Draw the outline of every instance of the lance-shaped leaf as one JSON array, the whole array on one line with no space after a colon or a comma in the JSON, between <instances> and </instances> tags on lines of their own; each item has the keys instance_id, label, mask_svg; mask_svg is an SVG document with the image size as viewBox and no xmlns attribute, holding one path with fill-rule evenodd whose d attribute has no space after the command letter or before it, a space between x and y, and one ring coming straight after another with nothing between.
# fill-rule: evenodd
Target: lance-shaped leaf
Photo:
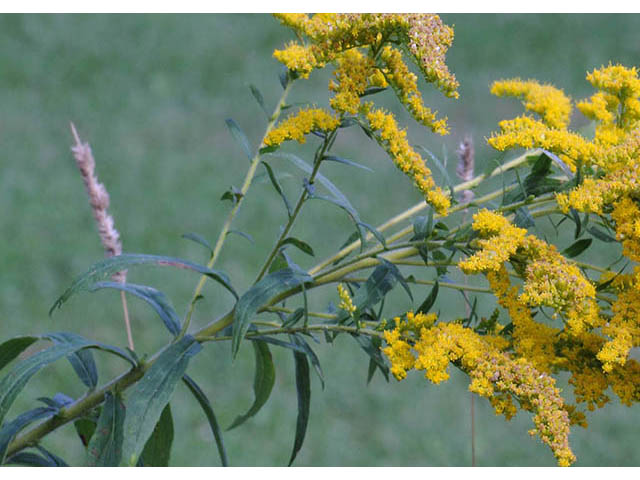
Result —
<instances>
[{"instance_id":1,"label":"lance-shaped leaf","mask_svg":"<svg viewBox=\"0 0 640 480\"><path fill-rule=\"evenodd\" d=\"M206 416L213 434L221 461L222 466L228 466L228 460L222 436L222 432L214 412L213 408L206 395L192 378L185 374L183 377L183 381L187 386L198 402L203 410Z\"/></svg>"},{"instance_id":2,"label":"lance-shaped leaf","mask_svg":"<svg viewBox=\"0 0 640 480\"><path fill-rule=\"evenodd\" d=\"M355 291L353 298L353 302L360 312L366 308L375 305L382 300L387 293L393 289L398 279L397 273L392 271L388 261L377 266L363 285L359 289Z\"/></svg>"},{"instance_id":3,"label":"lance-shaped leaf","mask_svg":"<svg viewBox=\"0 0 640 480\"><path fill-rule=\"evenodd\" d=\"M163 410L161 415L150 437L145 446L138 462L137 466L150 467L167 467L169 463L171 448L174 436L173 418L171 413L170 404L167 404Z\"/></svg>"},{"instance_id":4,"label":"lance-shaped leaf","mask_svg":"<svg viewBox=\"0 0 640 480\"><path fill-rule=\"evenodd\" d=\"M351 166L372 172L374 171L366 166L348 159L342 157L331 155L327 155L323 157L323 161L331 161Z\"/></svg>"},{"instance_id":5,"label":"lance-shaped leaf","mask_svg":"<svg viewBox=\"0 0 640 480\"><path fill-rule=\"evenodd\" d=\"M242 148L246 155L250 161L252 157L251 147L246 135L240 128L234 120L228 117L225 122L231 133L234 138Z\"/></svg>"},{"instance_id":6,"label":"lance-shaped leaf","mask_svg":"<svg viewBox=\"0 0 640 480\"><path fill-rule=\"evenodd\" d=\"M275 369L269 347L264 341L252 341L255 355L255 363L256 367L255 372L253 390L254 388L254 402L246 413L237 417L228 429L232 429L240 425L253 416L259 411L269 398L275 382Z\"/></svg>"},{"instance_id":7,"label":"lance-shaped leaf","mask_svg":"<svg viewBox=\"0 0 640 480\"><path fill-rule=\"evenodd\" d=\"M0 382L0 426L8 411L18 395L32 376L45 366L80 350L92 346L90 342L77 335L76 337L66 342L56 344L27 358L16 364Z\"/></svg>"},{"instance_id":8,"label":"lance-shaped leaf","mask_svg":"<svg viewBox=\"0 0 640 480\"><path fill-rule=\"evenodd\" d=\"M90 388L95 388L98 382L98 376L97 367L91 351L89 350L80 350L71 354L67 358L83 384ZM65 343L75 334L55 333L46 335L48 336L46 337L55 343Z\"/></svg>"},{"instance_id":9,"label":"lance-shaped leaf","mask_svg":"<svg viewBox=\"0 0 640 480\"><path fill-rule=\"evenodd\" d=\"M258 88L252 84L250 84L249 87L251 91L252 94L265 114L267 118L268 119L269 119L271 115L268 111L266 107L264 102L264 98L262 94Z\"/></svg>"},{"instance_id":10,"label":"lance-shaped leaf","mask_svg":"<svg viewBox=\"0 0 640 480\"><path fill-rule=\"evenodd\" d=\"M582 239L578 240L561 252L563 255L570 258L576 257L586 250L591 244L593 240L592 238Z\"/></svg>"},{"instance_id":11,"label":"lance-shaped leaf","mask_svg":"<svg viewBox=\"0 0 640 480\"><path fill-rule=\"evenodd\" d=\"M194 232L190 232L182 235L182 239L183 238L187 239L199 244L209 250L210 254L213 255L213 248L207 239L201 235Z\"/></svg>"},{"instance_id":12,"label":"lance-shaped leaf","mask_svg":"<svg viewBox=\"0 0 640 480\"><path fill-rule=\"evenodd\" d=\"M113 393L107 391L101 414L99 418L94 432L89 443L87 450L87 466L110 467L117 466L121 463L124 434L125 407L119 394L114 395Z\"/></svg>"},{"instance_id":13,"label":"lance-shaped leaf","mask_svg":"<svg viewBox=\"0 0 640 480\"><path fill-rule=\"evenodd\" d=\"M284 268L266 276L258 282L240 298L236 305L234 313L232 348L232 356L236 357L241 341L249 328L251 319L261 307L265 306L271 300L278 295L291 289L297 287L306 282L312 282L314 278L303 272L295 271L290 268Z\"/></svg>"},{"instance_id":14,"label":"lance-shaped leaf","mask_svg":"<svg viewBox=\"0 0 640 480\"><path fill-rule=\"evenodd\" d=\"M0 344L0 371L7 365L16 358L31 345L39 339L37 336L21 336L19 337L15 337Z\"/></svg>"},{"instance_id":15,"label":"lance-shaped leaf","mask_svg":"<svg viewBox=\"0 0 640 480\"><path fill-rule=\"evenodd\" d=\"M12 421L5 424L1 430L0 428L0 466L4 461L9 444L15 436L19 432L34 421L49 417L58 412L58 409L54 407L39 407L26 412L20 415Z\"/></svg>"},{"instance_id":16,"label":"lance-shaped leaf","mask_svg":"<svg viewBox=\"0 0 640 480\"><path fill-rule=\"evenodd\" d=\"M389 378L389 369L382 355L380 347L381 343L378 338L375 342L373 338L356 334L351 334L352 336L360 346L380 370L388 382Z\"/></svg>"},{"instance_id":17,"label":"lance-shaped leaf","mask_svg":"<svg viewBox=\"0 0 640 480\"><path fill-rule=\"evenodd\" d=\"M51 308L49 314L51 315L56 308L60 308L71 296L80 291L90 290L95 283L106 280L114 273L139 265L173 266L178 268L192 270L207 276L219 283L233 294L237 298L237 294L231 285L229 278L224 272L207 268L207 267L192 262L172 257L142 254L122 254L122 255L110 257L94 264L86 273L77 278L69 288L59 297Z\"/></svg>"},{"instance_id":18,"label":"lance-shaped leaf","mask_svg":"<svg viewBox=\"0 0 640 480\"><path fill-rule=\"evenodd\" d=\"M285 245L290 244L294 246L306 254L311 256L315 256L314 252L311 246L305 242L294 237L289 237L281 242L281 246Z\"/></svg>"},{"instance_id":19,"label":"lance-shaped leaf","mask_svg":"<svg viewBox=\"0 0 640 480\"><path fill-rule=\"evenodd\" d=\"M439 288L439 284L437 280L436 280L433 287L424 302L420 306L415 313L424 313L424 314L428 313L431 308L434 304L436 300L438 294Z\"/></svg>"},{"instance_id":20,"label":"lance-shaped leaf","mask_svg":"<svg viewBox=\"0 0 640 480\"><path fill-rule=\"evenodd\" d=\"M23 451L17 453L6 460L5 464L14 464L41 467L67 467L69 466L63 459L47 450L39 445L35 447L42 455L33 452Z\"/></svg>"},{"instance_id":21,"label":"lance-shaped leaf","mask_svg":"<svg viewBox=\"0 0 640 480\"><path fill-rule=\"evenodd\" d=\"M283 190L281 185L274 172L271 166L265 161L261 161L261 163L265 168L273 187L281 197L285 205L287 212L289 218L291 218L292 212L291 206Z\"/></svg>"},{"instance_id":22,"label":"lance-shaped leaf","mask_svg":"<svg viewBox=\"0 0 640 480\"><path fill-rule=\"evenodd\" d=\"M132 466L136 464L143 449L171 396L177 384L185 373L190 358L200 351L202 347L192 336L187 335L171 345L162 352L140 381L135 384L128 392L125 405L127 413L124 426L123 461Z\"/></svg>"},{"instance_id":23,"label":"lance-shaped leaf","mask_svg":"<svg viewBox=\"0 0 640 480\"><path fill-rule=\"evenodd\" d=\"M134 284L117 282L98 282L91 287L89 291L95 291L105 288L111 288L128 292L146 301L157 313L170 333L177 336L180 331L180 320L173 306L168 298L160 291L152 287Z\"/></svg>"},{"instance_id":24,"label":"lance-shaped leaf","mask_svg":"<svg viewBox=\"0 0 640 480\"><path fill-rule=\"evenodd\" d=\"M88 344L87 348L96 349L113 354L127 361L133 366L137 365L136 359L134 357L131 353L118 347L94 341L90 341L79 335L71 332L53 332L42 335L42 339L47 339L56 343L64 343L87 342Z\"/></svg>"},{"instance_id":25,"label":"lance-shaped leaf","mask_svg":"<svg viewBox=\"0 0 640 480\"><path fill-rule=\"evenodd\" d=\"M310 411L311 387L309 366L306 355L294 351L296 382L298 406L298 411L295 436L293 450L289 462L289 466L292 464L302 446L306 433Z\"/></svg>"}]
</instances>

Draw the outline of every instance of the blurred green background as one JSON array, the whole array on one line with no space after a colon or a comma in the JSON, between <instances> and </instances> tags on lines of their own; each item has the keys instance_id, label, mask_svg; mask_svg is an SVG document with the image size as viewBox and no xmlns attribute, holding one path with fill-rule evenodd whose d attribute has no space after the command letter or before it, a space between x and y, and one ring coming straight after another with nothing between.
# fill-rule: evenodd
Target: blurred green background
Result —
<instances>
[{"instance_id":1,"label":"blurred green background","mask_svg":"<svg viewBox=\"0 0 640 480\"><path fill-rule=\"evenodd\" d=\"M233 117L256 145L267 122L247 87L256 84L271 109L279 94L278 65L270 54L293 36L266 15L1 15L0 28L0 337L65 329L122 346L125 342L118 294L106 291L75 297L50 319L46 312L63 289L103 255L82 184L71 155L70 120L93 146L99 177L111 194L111 210L127 251L171 255L205 263L206 251L179 236L195 231L213 241L230 207L219 196L232 185L240 186L248 161L225 127L224 118ZM554 83L578 100L593 93L584 73L611 61L632 65L640 64L640 17L636 15L441 15L446 23L455 26L456 37L447 62L461 83L459 100L445 99L427 85L424 100L449 117L452 133L443 139L417 127L386 92L381 98L409 127L410 139L449 159L450 173L455 171L455 148L464 135L473 134L479 172L495 155L483 142L500 120L520 113L519 101L491 98L487 87L495 79L518 76ZM326 390L313 378L312 412L306 441L295 464L302 466L464 466L470 464L470 416L466 378L454 371L450 382L433 387L417 372L401 383L386 383L379 375L366 387L367 358L351 338L340 337L334 346L317 346L326 376ZM384 154L356 129L348 129L336 143L335 152L373 167L375 174L329 164L324 172L348 195L364 221L375 225L421 199ZM277 371L276 389L265 408L251 421L224 436L232 466L284 465L289 457L296 420L296 397L291 354L273 347ZM280 199L265 180L258 179L233 227L253 235L255 246L238 236L230 237L217 266L228 271L240 292L250 284L285 219ZM623 407L616 401L589 417L589 430L575 429L571 439L580 466L640 465L637 443L640 409ZM522 414L509 423L494 415L485 399L476 401L477 464L484 466L554 466L552 454L535 438L529 438L530 416ZM188 370L203 386L224 426L252 402L253 353L245 346L232 366L228 344L207 345ZM218 457L202 413L188 393L180 386L172 402L177 431L171 465L219 465ZM353 230L344 213L311 201L293 232L315 248L317 260L331 254ZM170 296L178 311L182 313L198 278L188 272L146 268L130 270L129 281L156 286ZM68 364L60 363L33 379L9 416L33 405L36 397L60 391L75 397L83 393ZM169 338L151 310L138 299L129 300L137 351L153 352ZM201 325L230 308L231 298L216 285L208 285L194 321ZM320 72L308 82L298 82L289 100L327 105L328 72ZM70 462L81 465L84 452L71 427L66 427L43 442ZM272 160L292 198L302 176L284 160ZM443 315L453 318L464 313L461 296L444 291L438 303ZM394 291L386 315L412 308L404 294ZM337 296L333 287L314 294L314 308L322 309ZM122 370L122 363L101 362L103 381ZM288 144L285 149L309 156L314 140L304 148ZM291 252L302 267L314 265L314 260ZM491 298L482 301L484 315L494 307ZM429 290L413 288L418 303ZM608 252L591 248L590 261ZM420 278L433 278L434 272L421 272ZM587 123L576 116L576 128Z\"/></svg>"}]
</instances>

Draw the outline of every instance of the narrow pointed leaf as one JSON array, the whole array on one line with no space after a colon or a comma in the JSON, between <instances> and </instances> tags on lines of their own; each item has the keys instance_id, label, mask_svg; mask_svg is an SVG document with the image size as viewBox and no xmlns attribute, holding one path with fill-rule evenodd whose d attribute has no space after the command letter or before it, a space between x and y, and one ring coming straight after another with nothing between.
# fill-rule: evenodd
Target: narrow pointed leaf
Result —
<instances>
[{"instance_id":1,"label":"narrow pointed leaf","mask_svg":"<svg viewBox=\"0 0 640 480\"><path fill-rule=\"evenodd\" d=\"M250 243L255 244L255 242L252 236L244 232L237 230L229 230L227 233L227 235L232 233L238 235L239 235L247 239Z\"/></svg>"},{"instance_id":2,"label":"narrow pointed leaf","mask_svg":"<svg viewBox=\"0 0 640 480\"><path fill-rule=\"evenodd\" d=\"M160 291L152 287L134 284L117 282L98 282L89 289L93 292L105 288L112 288L130 293L147 302L157 313L170 333L177 336L180 331L180 320L173 306L168 298Z\"/></svg>"},{"instance_id":3,"label":"narrow pointed leaf","mask_svg":"<svg viewBox=\"0 0 640 480\"><path fill-rule=\"evenodd\" d=\"M374 170L366 166L348 159L341 157L332 155L328 155L323 157L323 161L331 161L351 166L365 170L371 172Z\"/></svg>"},{"instance_id":4,"label":"narrow pointed leaf","mask_svg":"<svg viewBox=\"0 0 640 480\"><path fill-rule=\"evenodd\" d=\"M367 308L375 305L380 302L387 293L396 286L397 276L394 272L392 272L387 263L382 263L376 267L367 280L359 289L355 291L353 298L353 302L360 312Z\"/></svg>"},{"instance_id":5,"label":"narrow pointed leaf","mask_svg":"<svg viewBox=\"0 0 640 480\"><path fill-rule=\"evenodd\" d=\"M7 365L15 359L31 345L39 339L37 336L21 336L19 337L15 337L0 344L0 371Z\"/></svg>"},{"instance_id":6,"label":"narrow pointed leaf","mask_svg":"<svg viewBox=\"0 0 640 480\"><path fill-rule=\"evenodd\" d=\"M84 385L92 389L96 387L98 383L98 376L97 367L91 351L87 349L88 350L81 350L72 354L67 357L74 370Z\"/></svg>"},{"instance_id":7,"label":"narrow pointed leaf","mask_svg":"<svg viewBox=\"0 0 640 480\"><path fill-rule=\"evenodd\" d=\"M74 423L74 427L83 445L83 446L87 447L89 444L95 432L97 424L93 419L85 418L78 419Z\"/></svg>"},{"instance_id":8,"label":"narrow pointed leaf","mask_svg":"<svg viewBox=\"0 0 640 480\"><path fill-rule=\"evenodd\" d=\"M303 337L298 334L296 334L292 337L299 347L302 347L303 351L308 357L316 372L321 383L323 391L325 387L324 375L319 359L313 350Z\"/></svg>"},{"instance_id":9,"label":"narrow pointed leaf","mask_svg":"<svg viewBox=\"0 0 640 480\"><path fill-rule=\"evenodd\" d=\"M295 271L290 268L284 268L266 276L256 284L240 298L235 308L233 326L232 355L235 357L238 351L240 344L250 325L251 319L261 307L265 306L271 300L278 295L291 289L297 287L306 282L312 282L313 278L305 273Z\"/></svg>"},{"instance_id":10,"label":"narrow pointed leaf","mask_svg":"<svg viewBox=\"0 0 640 480\"><path fill-rule=\"evenodd\" d=\"M8 465L10 464L21 465L36 467L57 467L50 459L37 454L32 452L19 452L6 460L5 464Z\"/></svg>"},{"instance_id":11,"label":"narrow pointed leaf","mask_svg":"<svg viewBox=\"0 0 640 480\"><path fill-rule=\"evenodd\" d=\"M187 335L164 350L142 378L128 392L125 404L127 413L124 426L123 461L130 465L135 465L163 410L169 401L176 385L184 374L190 359L201 350L201 346L191 335Z\"/></svg>"},{"instance_id":12,"label":"narrow pointed leaf","mask_svg":"<svg viewBox=\"0 0 640 480\"><path fill-rule=\"evenodd\" d=\"M275 368L273 362L271 353L267 344L262 341L252 341L255 355L255 365L256 365L253 388L254 392L254 401L252 405L246 413L237 417L230 426L228 430L235 428L240 425L253 416L259 411L269 398L275 382Z\"/></svg>"},{"instance_id":13,"label":"narrow pointed leaf","mask_svg":"<svg viewBox=\"0 0 640 480\"><path fill-rule=\"evenodd\" d=\"M20 415L10 422L7 422L0 430L0 465L4 463L5 458L8 446L14 437L22 430L34 421L49 417L58 412L58 409L54 407L39 407L26 412Z\"/></svg>"},{"instance_id":14,"label":"narrow pointed leaf","mask_svg":"<svg viewBox=\"0 0 640 480\"><path fill-rule=\"evenodd\" d=\"M263 96L259 89L255 86L252 83L249 87L251 91L252 94L265 114L267 118L268 119L269 119L271 114L268 111L265 105Z\"/></svg>"},{"instance_id":15,"label":"narrow pointed leaf","mask_svg":"<svg viewBox=\"0 0 640 480\"><path fill-rule=\"evenodd\" d=\"M436 300L438 294L439 288L439 284L436 279L435 283L426 299L420 306L417 310L417 313L424 313L424 314L428 313L431 308L434 304Z\"/></svg>"},{"instance_id":16,"label":"narrow pointed leaf","mask_svg":"<svg viewBox=\"0 0 640 480\"><path fill-rule=\"evenodd\" d=\"M190 232L190 233L183 234L182 237L183 238L194 241L194 242L199 244L203 246L208 249L211 255L213 254L213 248L209 242L208 240L207 240L202 236L194 232Z\"/></svg>"},{"instance_id":17,"label":"narrow pointed leaf","mask_svg":"<svg viewBox=\"0 0 640 480\"><path fill-rule=\"evenodd\" d=\"M296 383L298 406L298 411L295 436L293 450L289 462L289 467L293 463L297 455L303 444L306 433L310 411L311 387L309 366L306 355L294 351Z\"/></svg>"},{"instance_id":18,"label":"narrow pointed leaf","mask_svg":"<svg viewBox=\"0 0 640 480\"><path fill-rule=\"evenodd\" d=\"M222 466L228 466L228 461L225 447L223 441L222 432L212 407L206 395L193 379L185 374L183 377L183 381L187 386L198 402L203 410L206 416L215 439Z\"/></svg>"},{"instance_id":19,"label":"narrow pointed leaf","mask_svg":"<svg viewBox=\"0 0 640 480\"><path fill-rule=\"evenodd\" d=\"M0 382L0 426L8 411L18 395L32 376L36 374L42 368L81 349L87 348L93 344L78 336L78 338L72 341L63 343L58 343L47 349L39 352L17 363Z\"/></svg>"},{"instance_id":20,"label":"narrow pointed leaf","mask_svg":"<svg viewBox=\"0 0 640 480\"><path fill-rule=\"evenodd\" d=\"M91 437L87 450L87 466L114 467L119 465L121 461L124 436L125 407L119 394L114 395L112 392L106 392L101 414L98 420L94 434Z\"/></svg>"},{"instance_id":21,"label":"narrow pointed leaf","mask_svg":"<svg viewBox=\"0 0 640 480\"><path fill-rule=\"evenodd\" d=\"M273 187L275 189L282 199L290 219L292 212L291 206L285 194L279 181L273 171L272 167L265 161L261 161L261 163L265 168Z\"/></svg>"},{"instance_id":22,"label":"narrow pointed leaf","mask_svg":"<svg viewBox=\"0 0 640 480\"><path fill-rule=\"evenodd\" d=\"M249 141L244 133L233 119L229 118L224 121L234 138L242 148L250 161L252 158L252 150Z\"/></svg>"},{"instance_id":23,"label":"narrow pointed leaf","mask_svg":"<svg viewBox=\"0 0 640 480\"><path fill-rule=\"evenodd\" d=\"M315 256L314 252L311 246L305 242L293 237L289 237L282 241L281 246L285 245L290 244L294 246L306 254L311 256Z\"/></svg>"},{"instance_id":24,"label":"narrow pointed leaf","mask_svg":"<svg viewBox=\"0 0 640 480\"><path fill-rule=\"evenodd\" d=\"M380 340L374 343L373 339L378 337L370 337L354 334L351 335L365 352L381 371L388 382L389 378L389 369L385 362L380 349Z\"/></svg>"},{"instance_id":25,"label":"narrow pointed leaf","mask_svg":"<svg viewBox=\"0 0 640 480\"><path fill-rule=\"evenodd\" d=\"M139 265L144 265L171 266L194 271L207 276L219 283L233 294L237 299L237 294L231 285L229 278L224 272L207 268L207 267L184 260L172 257L142 254L122 254L122 255L110 257L102 261L96 263L85 273L76 279L73 283L56 301L49 311L50 316L56 308L60 308L71 296L80 291L88 291L95 283L107 280L113 273Z\"/></svg>"},{"instance_id":26,"label":"narrow pointed leaf","mask_svg":"<svg viewBox=\"0 0 640 480\"><path fill-rule=\"evenodd\" d=\"M414 301L413 296L407 281L406 280L396 265L381 257L379 259L382 264L388 267L390 273L396 278L408 295L412 302Z\"/></svg>"},{"instance_id":27,"label":"narrow pointed leaf","mask_svg":"<svg viewBox=\"0 0 640 480\"><path fill-rule=\"evenodd\" d=\"M579 255L587 249L591 244L593 240L592 238L586 238L577 241L563 251L562 254L567 257L571 258L575 257Z\"/></svg>"},{"instance_id":28,"label":"narrow pointed leaf","mask_svg":"<svg viewBox=\"0 0 640 480\"><path fill-rule=\"evenodd\" d=\"M139 460L139 466L150 467L169 467L170 454L174 436L174 431L173 418L171 412L170 404L167 404L163 410L161 415L149 439L146 443Z\"/></svg>"}]
</instances>

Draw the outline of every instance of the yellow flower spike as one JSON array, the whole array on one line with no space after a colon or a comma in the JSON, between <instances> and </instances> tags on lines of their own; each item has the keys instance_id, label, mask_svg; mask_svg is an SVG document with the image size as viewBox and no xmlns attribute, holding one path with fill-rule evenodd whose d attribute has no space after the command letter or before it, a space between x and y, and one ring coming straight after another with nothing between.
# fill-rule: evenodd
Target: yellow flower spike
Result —
<instances>
[{"instance_id":1,"label":"yellow flower spike","mask_svg":"<svg viewBox=\"0 0 640 480\"><path fill-rule=\"evenodd\" d=\"M275 146L289 140L295 140L301 143L306 143L305 135L318 130L327 132L336 129L339 124L339 119L335 116L322 109L312 108L299 110L295 115L289 117L272 130L264 140L265 146Z\"/></svg>"},{"instance_id":2,"label":"yellow flower spike","mask_svg":"<svg viewBox=\"0 0 640 480\"><path fill-rule=\"evenodd\" d=\"M303 78L308 78L312 70L317 67L323 65L317 59L310 47L306 47L294 42L290 42L284 50L275 50L272 56L285 65L288 69L297 73Z\"/></svg>"},{"instance_id":3,"label":"yellow flower spike","mask_svg":"<svg viewBox=\"0 0 640 480\"><path fill-rule=\"evenodd\" d=\"M350 295L348 291L343 284L339 284L337 288L339 296L341 300L340 305L339 303L339 308L345 311L351 315L358 309L353 303Z\"/></svg>"},{"instance_id":4,"label":"yellow flower spike","mask_svg":"<svg viewBox=\"0 0 640 480\"><path fill-rule=\"evenodd\" d=\"M383 333L388 346L384 350L392 365L392 371L397 378L405 378L408 369L425 370L425 377L433 383L441 383L449 378L448 365L453 362L470 375L469 389L475 393L489 398L496 412L510 418L515 414L515 406L511 398L517 398L522 408L534 413L534 431L551 449L558 460L558 465L570 465L575 459L568 442L570 418L554 379L534 368L525 359L514 359L498 350L472 330L456 323L441 323L429 328L422 328L419 337L412 337L413 347L402 336L400 328Z\"/></svg>"},{"instance_id":5,"label":"yellow flower spike","mask_svg":"<svg viewBox=\"0 0 640 480\"><path fill-rule=\"evenodd\" d=\"M337 62L338 66L334 72L337 82L331 82L329 89L337 94L330 101L331 107L338 112L347 112L354 115L358 112L360 105L360 97L366 90L370 76L374 70L374 61L369 57L364 55L357 49L352 49L345 52L338 57Z\"/></svg>"},{"instance_id":6,"label":"yellow flower spike","mask_svg":"<svg viewBox=\"0 0 640 480\"><path fill-rule=\"evenodd\" d=\"M571 111L571 100L565 95L563 91L550 85L543 85L534 80L523 81L519 79L513 79L494 82L491 88L491 93L499 97L508 96L518 97L523 99L523 103L526 109L540 115L544 123L551 128L560 129L566 128L569 122Z\"/></svg>"},{"instance_id":7,"label":"yellow flower spike","mask_svg":"<svg viewBox=\"0 0 640 480\"><path fill-rule=\"evenodd\" d=\"M438 213L444 214L451 204L447 195L436 185L431 176L431 172L420 155L413 150L406 138L406 131L399 129L393 115L378 109L372 109L367 105L369 109L365 114L371 128L376 134L378 141L389 154L396 165L400 170L414 180L415 185L425 196L426 201L432 205Z\"/></svg>"}]
</instances>

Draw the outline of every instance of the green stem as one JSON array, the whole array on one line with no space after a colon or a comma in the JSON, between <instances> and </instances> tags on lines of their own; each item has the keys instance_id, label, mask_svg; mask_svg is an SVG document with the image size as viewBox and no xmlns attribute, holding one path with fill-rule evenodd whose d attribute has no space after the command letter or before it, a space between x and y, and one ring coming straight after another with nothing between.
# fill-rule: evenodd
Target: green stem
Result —
<instances>
[{"instance_id":1,"label":"green stem","mask_svg":"<svg viewBox=\"0 0 640 480\"><path fill-rule=\"evenodd\" d=\"M230 212L220 232L210 259L206 267L211 269L217 260L233 221L251 184L260 161L260 149L265 146L264 141L275 125L278 119L287 96L293 83L292 79L283 91L279 100L270 119L257 151L252 159L240 191L240 195L236 203ZM178 338L181 338L188 330L195 305L197 299L200 295L208 276L202 275L196 287L193 295L180 333Z\"/></svg>"},{"instance_id":2,"label":"green stem","mask_svg":"<svg viewBox=\"0 0 640 480\"><path fill-rule=\"evenodd\" d=\"M280 247L290 231L304 203L308 197L308 192L306 188L303 188L292 214L270 253L257 276L255 283L262 279L278 252ZM335 129L325 139L315 158L313 169L309 178L309 183L313 184L321 163L324 156L330 148L337 134L337 129Z\"/></svg>"},{"instance_id":3,"label":"green stem","mask_svg":"<svg viewBox=\"0 0 640 480\"><path fill-rule=\"evenodd\" d=\"M535 155L538 150L524 154L498 167L487 174L482 174L469 181L461 183L453 187L453 191L457 193L461 191L475 188L485 180L494 177L519 166L527 161L528 156ZM380 232L383 232L403 221L426 209L429 205L423 201L393 217L389 220L375 228ZM315 266L309 272L310 275L314 275L326 267L343 258L356 249L360 247L361 241L357 240L340 250L338 253ZM467 208L467 205L461 205L450 210L450 213ZM372 239L373 235L370 232L365 237L365 241ZM402 236L409 234L412 227L408 227L408 234L403 230ZM502 192L501 189L493 198L497 198ZM433 218L440 218L438 216Z\"/></svg>"}]
</instances>

